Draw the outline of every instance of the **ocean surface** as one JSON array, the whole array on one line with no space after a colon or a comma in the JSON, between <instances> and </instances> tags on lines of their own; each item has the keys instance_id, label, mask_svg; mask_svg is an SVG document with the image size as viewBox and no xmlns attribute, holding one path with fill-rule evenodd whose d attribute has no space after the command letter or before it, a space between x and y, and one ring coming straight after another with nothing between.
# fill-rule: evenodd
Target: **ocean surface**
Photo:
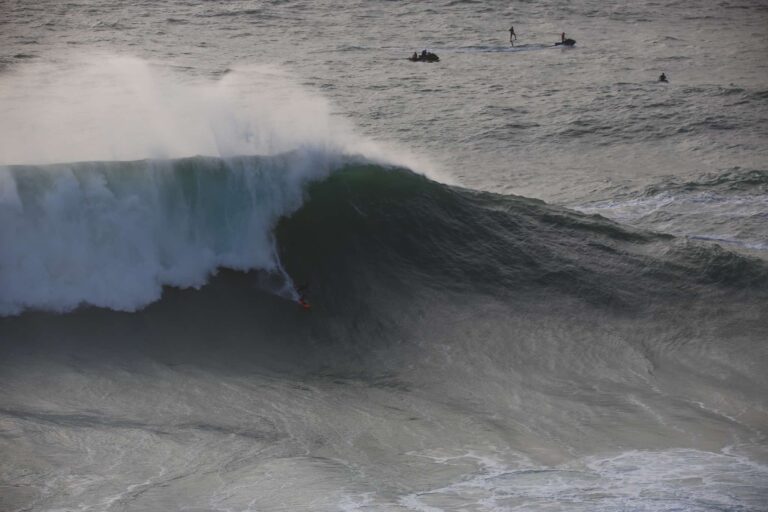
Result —
<instances>
[{"instance_id":1,"label":"ocean surface","mask_svg":"<svg viewBox=\"0 0 768 512\"><path fill-rule=\"evenodd\" d=\"M239 511L767 511L768 504L768 5L764 0L513 1L230 1L0 0L0 511ZM407 57L426 48L440 56L438 63L408 62ZM576 46L554 46L564 32Z\"/></svg>"}]
</instances>

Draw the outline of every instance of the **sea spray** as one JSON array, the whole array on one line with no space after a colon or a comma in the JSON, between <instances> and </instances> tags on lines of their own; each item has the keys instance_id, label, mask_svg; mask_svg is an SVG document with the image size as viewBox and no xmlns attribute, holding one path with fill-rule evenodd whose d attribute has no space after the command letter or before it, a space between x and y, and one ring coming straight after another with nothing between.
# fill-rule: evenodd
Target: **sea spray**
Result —
<instances>
[{"instance_id":1,"label":"sea spray","mask_svg":"<svg viewBox=\"0 0 768 512\"><path fill-rule=\"evenodd\" d=\"M245 155L274 155L296 150L361 155L379 163L392 163L413 169L445 182L450 180L438 174L426 157L389 143L361 136L349 122L337 115L328 100L302 87L299 78L277 66L245 63L210 72L215 76L188 76L172 67L125 55L89 54L74 56L68 54L57 59L26 64L4 75L4 86L0 91L0 165L178 158L200 155L226 157Z\"/></svg>"},{"instance_id":2,"label":"sea spray","mask_svg":"<svg viewBox=\"0 0 768 512\"><path fill-rule=\"evenodd\" d=\"M307 146L339 149L352 138L351 131L340 121L330 119L330 106L323 98L308 94L282 71L268 66L245 66L238 71L230 70L217 80L193 80L135 57L94 55L25 66L5 78L6 87L0 93L0 156L3 164L33 164L83 161L134 160L148 158L175 158L198 155L226 157L247 154L271 155Z\"/></svg>"}]
</instances>

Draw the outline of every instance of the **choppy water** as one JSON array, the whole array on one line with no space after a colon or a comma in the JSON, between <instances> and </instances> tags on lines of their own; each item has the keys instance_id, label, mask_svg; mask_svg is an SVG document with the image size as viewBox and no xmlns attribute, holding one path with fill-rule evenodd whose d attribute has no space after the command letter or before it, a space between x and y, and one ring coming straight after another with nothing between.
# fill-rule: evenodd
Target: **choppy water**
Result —
<instances>
[{"instance_id":1,"label":"choppy water","mask_svg":"<svg viewBox=\"0 0 768 512\"><path fill-rule=\"evenodd\" d=\"M265 2L0 2L0 456L0 510L419 510L766 510L768 506L768 263L768 63L765 2L362 2ZM407 56L426 47L440 56L440 63L410 63ZM308 283L309 312L297 306L296 285ZM563 31L578 42L574 48L553 47ZM513 48L508 43L510 23L519 37Z\"/></svg>"}]
</instances>

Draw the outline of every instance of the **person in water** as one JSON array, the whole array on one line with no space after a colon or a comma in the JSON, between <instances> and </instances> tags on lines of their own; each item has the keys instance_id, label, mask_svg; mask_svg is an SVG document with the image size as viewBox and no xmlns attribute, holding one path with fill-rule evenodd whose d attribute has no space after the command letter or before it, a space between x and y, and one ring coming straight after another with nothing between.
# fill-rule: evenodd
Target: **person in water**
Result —
<instances>
[{"instance_id":1,"label":"person in water","mask_svg":"<svg viewBox=\"0 0 768 512\"><path fill-rule=\"evenodd\" d=\"M514 31L514 27L512 25L509 30L510 34L510 43L512 47L514 44L514 40L518 39L517 38L516 35Z\"/></svg>"},{"instance_id":2,"label":"person in water","mask_svg":"<svg viewBox=\"0 0 768 512\"><path fill-rule=\"evenodd\" d=\"M667 78L665 74L666 73L662 73L659 77L658 81L661 82L668 82Z\"/></svg>"},{"instance_id":3,"label":"person in water","mask_svg":"<svg viewBox=\"0 0 768 512\"><path fill-rule=\"evenodd\" d=\"M418 60L419 56L418 58L418 53L416 52L414 52L412 57L411 59L415 61Z\"/></svg>"}]
</instances>

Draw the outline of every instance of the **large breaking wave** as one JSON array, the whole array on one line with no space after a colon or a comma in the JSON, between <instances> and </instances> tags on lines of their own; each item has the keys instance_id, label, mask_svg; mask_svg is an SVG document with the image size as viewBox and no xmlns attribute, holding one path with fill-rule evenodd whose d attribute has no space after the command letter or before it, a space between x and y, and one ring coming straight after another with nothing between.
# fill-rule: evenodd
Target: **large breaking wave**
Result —
<instances>
[{"instance_id":1,"label":"large breaking wave","mask_svg":"<svg viewBox=\"0 0 768 512\"><path fill-rule=\"evenodd\" d=\"M328 156L296 152L276 157L208 158L200 157L165 161L103 162L45 166L16 166L0 169L2 221L0 235L6 241L0 250L0 312L7 314L27 308L44 308L62 312L84 304L132 311L159 298L162 286L200 287L219 266L242 270L257 269L282 275L271 231L278 218L295 210L301 204L303 183L312 177L323 176L334 164ZM279 293L290 294L290 283L286 278Z\"/></svg>"},{"instance_id":2,"label":"large breaking wave","mask_svg":"<svg viewBox=\"0 0 768 512\"><path fill-rule=\"evenodd\" d=\"M273 232L278 220L300 208L309 181L325 179L336 168L358 169L352 182L368 177L367 194L376 194L377 180L370 180L372 169L386 184L388 167L354 165L361 159L324 151L306 149L269 157L196 157L168 160L146 160L127 162L88 162L39 166L25 165L0 167L0 237L6 241L0 248L0 314L15 314L27 309L41 309L65 313L83 304L132 312L160 298L163 286L200 288L217 269L256 270L272 275L271 291L288 298L297 298L292 281L281 265ZM324 247L335 244L332 236L301 252L303 257L314 256ZM324 213L305 227L304 241L311 239L313 226L327 217L329 205ZM396 176L406 184L413 179L422 186L425 182L401 171ZM431 183L435 190L441 190L438 183Z\"/></svg>"},{"instance_id":3,"label":"large breaking wave","mask_svg":"<svg viewBox=\"0 0 768 512\"><path fill-rule=\"evenodd\" d=\"M683 289L692 294L697 283L718 283L729 288L762 286L767 274L764 263L712 246L623 227L604 218L570 212L530 199L475 192L438 183L408 171L323 152L298 151L271 157L195 158L7 167L0 169L2 222L0 232L5 242L0 249L1 277L0 313L17 313L27 308L67 311L84 304L120 310L136 310L160 298L163 286L200 287L221 267L244 271L257 270L273 275L272 292L295 299L292 278L283 270L280 255L300 281L330 282L338 290L364 279L369 268L398 282L421 277L429 286L460 290L469 288L504 293L546 287L593 302L617 304L647 300L649 296L678 297ZM279 248L273 230L281 219L278 229Z\"/></svg>"},{"instance_id":4,"label":"large breaking wave","mask_svg":"<svg viewBox=\"0 0 768 512\"><path fill-rule=\"evenodd\" d=\"M84 304L132 312L159 298L163 286L200 287L218 267L263 271L278 276L269 284L275 293L296 298L290 278L280 268L272 233L276 220L300 207L306 181L323 178L334 168L361 155L378 162L412 163L419 161L403 151L359 137L344 121L333 117L328 101L307 92L286 72L272 66L247 66L219 71L217 80L181 79L166 68L138 58L109 55L87 55L31 64L3 77L7 86L0 95L0 315L14 314L29 308L65 312Z\"/></svg>"}]
</instances>

